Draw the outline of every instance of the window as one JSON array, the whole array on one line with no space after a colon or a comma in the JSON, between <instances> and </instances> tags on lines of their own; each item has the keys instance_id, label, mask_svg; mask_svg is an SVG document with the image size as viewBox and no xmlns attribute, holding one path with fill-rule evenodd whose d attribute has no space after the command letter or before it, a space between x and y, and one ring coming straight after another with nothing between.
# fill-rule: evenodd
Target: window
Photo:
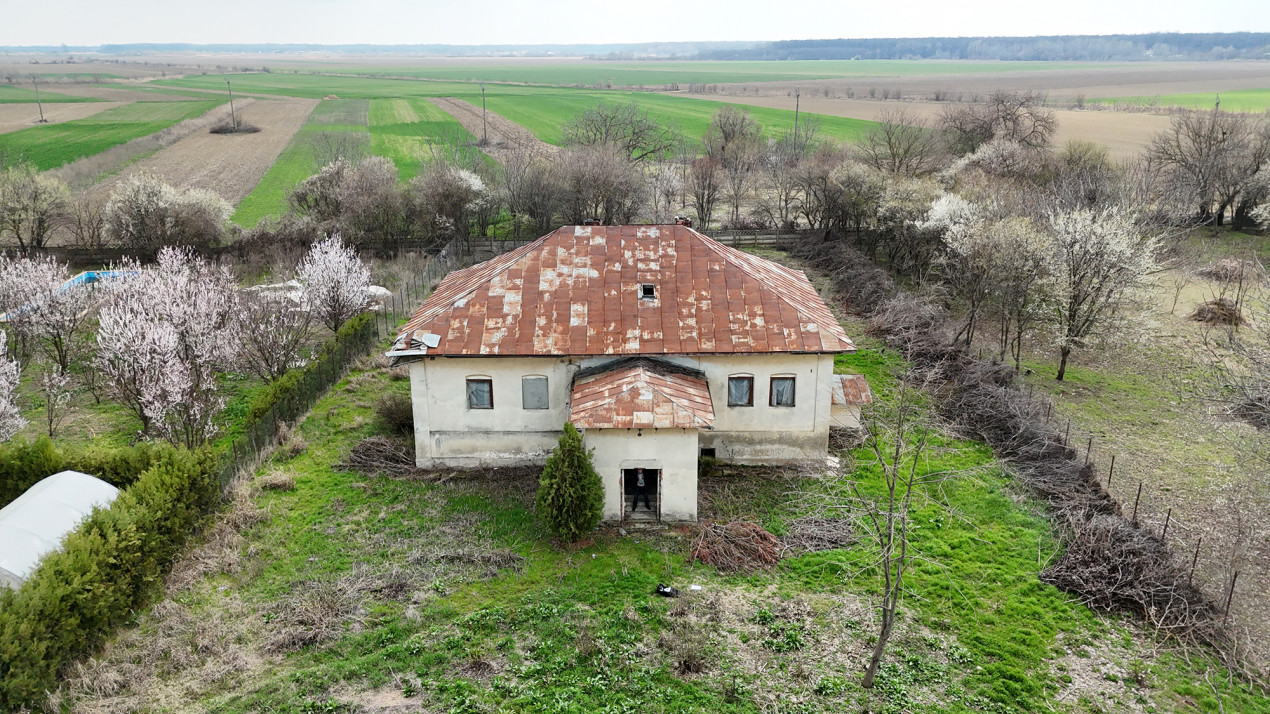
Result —
<instances>
[{"instance_id":1,"label":"window","mask_svg":"<svg viewBox=\"0 0 1270 714\"><path fill-rule=\"evenodd\" d=\"M753 406L753 376L736 376L728 378L728 406Z\"/></svg>"},{"instance_id":2,"label":"window","mask_svg":"<svg viewBox=\"0 0 1270 714\"><path fill-rule=\"evenodd\" d=\"M769 405L775 407L791 407L795 406L795 377L772 377L770 395Z\"/></svg>"},{"instance_id":3,"label":"window","mask_svg":"<svg viewBox=\"0 0 1270 714\"><path fill-rule=\"evenodd\" d=\"M522 408L528 410L545 410L549 408L548 384L548 378L544 376L524 376L522 380Z\"/></svg>"},{"instance_id":4,"label":"window","mask_svg":"<svg viewBox=\"0 0 1270 714\"><path fill-rule=\"evenodd\" d=\"M650 300L655 299L656 295L655 285L650 283L640 284L640 298Z\"/></svg>"},{"instance_id":5,"label":"window","mask_svg":"<svg viewBox=\"0 0 1270 714\"><path fill-rule=\"evenodd\" d=\"M487 378L468 378L466 382L466 390L468 409L493 409L492 386L492 380Z\"/></svg>"}]
</instances>

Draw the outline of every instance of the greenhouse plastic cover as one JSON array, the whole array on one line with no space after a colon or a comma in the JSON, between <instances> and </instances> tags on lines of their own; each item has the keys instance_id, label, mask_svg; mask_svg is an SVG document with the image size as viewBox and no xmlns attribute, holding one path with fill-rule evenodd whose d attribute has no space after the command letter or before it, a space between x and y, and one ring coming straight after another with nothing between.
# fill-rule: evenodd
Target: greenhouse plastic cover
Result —
<instances>
[{"instance_id":1,"label":"greenhouse plastic cover","mask_svg":"<svg viewBox=\"0 0 1270 714\"><path fill-rule=\"evenodd\" d=\"M95 506L107 506L117 497L118 489L95 477L74 471L63 471L39 481L20 496L0 510L0 585L18 586L31 574L44 554L59 548L65 536L79 525Z\"/></svg>"}]
</instances>

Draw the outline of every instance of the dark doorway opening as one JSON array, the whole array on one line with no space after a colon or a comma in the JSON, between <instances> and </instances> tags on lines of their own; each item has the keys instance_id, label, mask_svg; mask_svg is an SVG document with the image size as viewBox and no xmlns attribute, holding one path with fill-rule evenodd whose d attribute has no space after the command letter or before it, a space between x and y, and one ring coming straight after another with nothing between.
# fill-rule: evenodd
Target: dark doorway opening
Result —
<instances>
[{"instance_id":1,"label":"dark doorway opening","mask_svg":"<svg viewBox=\"0 0 1270 714\"><path fill-rule=\"evenodd\" d=\"M638 486L639 474L637 469L623 469L623 512L625 520L660 520L660 469L643 469L644 485L642 489Z\"/></svg>"}]
</instances>

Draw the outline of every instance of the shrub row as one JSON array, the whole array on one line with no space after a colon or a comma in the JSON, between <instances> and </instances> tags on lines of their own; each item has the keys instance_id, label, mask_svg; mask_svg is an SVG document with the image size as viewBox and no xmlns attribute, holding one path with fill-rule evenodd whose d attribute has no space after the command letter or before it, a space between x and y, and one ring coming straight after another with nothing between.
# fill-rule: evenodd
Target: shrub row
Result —
<instances>
[{"instance_id":1,"label":"shrub row","mask_svg":"<svg viewBox=\"0 0 1270 714\"><path fill-rule=\"evenodd\" d=\"M64 470L74 470L95 476L117 487L123 488L134 482L140 474L150 467L166 448L160 445L146 442L132 447L113 449L98 447L60 450L45 436L32 441L15 440L0 450L0 508L8 504L41 479Z\"/></svg>"},{"instance_id":2,"label":"shrub row","mask_svg":"<svg viewBox=\"0 0 1270 714\"><path fill-rule=\"evenodd\" d=\"M0 591L0 711L43 708L47 692L56 690L58 672L75 659L88 653L150 597L201 517L220 500L215 454L207 449L195 452L156 446L147 469L106 509L96 509L77 530L68 535L61 549L48 554L20 589Z\"/></svg>"}]
</instances>

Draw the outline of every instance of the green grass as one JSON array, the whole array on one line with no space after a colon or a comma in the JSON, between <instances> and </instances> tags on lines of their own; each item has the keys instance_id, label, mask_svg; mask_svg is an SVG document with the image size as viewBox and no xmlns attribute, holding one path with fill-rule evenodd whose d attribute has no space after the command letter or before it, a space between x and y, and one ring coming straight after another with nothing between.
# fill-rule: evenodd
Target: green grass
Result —
<instances>
[{"instance_id":1,"label":"green grass","mask_svg":"<svg viewBox=\"0 0 1270 714\"><path fill-rule=\"evenodd\" d=\"M1248 89L1209 93L1165 94L1159 95L1111 98L1088 100L1092 103L1113 105L1172 106L1196 109L1212 109L1219 97L1221 109L1227 111L1252 112L1262 112L1270 110L1270 89Z\"/></svg>"},{"instance_id":2,"label":"green grass","mask_svg":"<svg viewBox=\"0 0 1270 714\"><path fill-rule=\"evenodd\" d=\"M441 145L467 145L477 140L457 120L425 99L412 98L408 99L371 99L369 116L370 148L371 153L391 159L397 167L401 180L408 181L418 174L423 164L431 158L433 147Z\"/></svg>"},{"instance_id":3,"label":"green grass","mask_svg":"<svg viewBox=\"0 0 1270 714\"><path fill-rule=\"evenodd\" d=\"M365 149L369 142L368 114L369 101L357 99L325 100L318 105L250 194L239 203L232 217L234 222L245 227L255 226L262 218L279 216L286 209L286 194L291 188L317 171L321 144L333 137L338 140L342 137Z\"/></svg>"},{"instance_id":4,"label":"green grass","mask_svg":"<svg viewBox=\"0 0 1270 714\"><path fill-rule=\"evenodd\" d=\"M546 142L559 145L563 137L561 128L579 113L595 106L600 102L637 102L659 121L676 123L690 141L698 142L708 126L712 114L722 107L723 103L687 97L636 92L500 85L486 85L486 101L489 109L524 127ZM277 74L231 75L237 86L246 91L305 97L322 97L333 93L343 99L354 97L372 99L454 96L479 105L481 94L478 85L466 83ZM864 120L804 113L803 117L818 118L822 137L841 142L853 142L874 123ZM793 128L793 110L747 107L769 136ZM209 75L158 82L164 86L213 88L224 83L223 75Z\"/></svg>"},{"instance_id":5,"label":"green grass","mask_svg":"<svg viewBox=\"0 0 1270 714\"><path fill-rule=\"evenodd\" d=\"M221 103L214 101L183 101L179 102L139 102L112 108L87 118L63 123L34 127L0 135L0 155L8 155L31 163L41 170L51 169L83 157L93 155L133 139L157 132L181 121L201 115Z\"/></svg>"},{"instance_id":6,"label":"green grass","mask_svg":"<svg viewBox=\"0 0 1270 714\"><path fill-rule=\"evenodd\" d=\"M920 75L973 74L1112 66L1067 63L910 60L794 60L790 61L649 61L641 62L567 61L548 65L523 63L455 65L449 64L433 67L354 67L314 63L311 71L384 77L405 77L450 80L522 83L567 86L590 86L661 87L673 84L794 81L815 79L905 77Z\"/></svg>"},{"instance_id":7,"label":"green grass","mask_svg":"<svg viewBox=\"0 0 1270 714\"><path fill-rule=\"evenodd\" d=\"M33 88L25 86L0 85L0 104L7 103L35 103L37 99L37 94ZM42 88L38 94L39 100L48 103L70 103L104 101L99 99L74 96L56 93Z\"/></svg>"}]
</instances>

